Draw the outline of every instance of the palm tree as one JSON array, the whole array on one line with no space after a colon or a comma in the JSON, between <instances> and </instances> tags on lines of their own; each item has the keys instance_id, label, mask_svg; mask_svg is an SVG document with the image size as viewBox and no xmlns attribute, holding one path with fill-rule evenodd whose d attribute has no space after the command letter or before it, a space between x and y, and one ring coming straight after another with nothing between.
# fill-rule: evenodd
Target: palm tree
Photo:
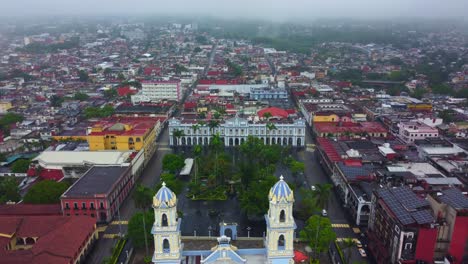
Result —
<instances>
[{"instance_id":1,"label":"palm tree","mask_svg":"<svg viewBox=\"0 0 468 264\"><path fill-rule=\"evenodd\" d=\"M192 126L193 134L196 134L196 131L200 129L200 124L195 124L193 125Z\"/></svg>"},{"instance_id":2,"label":"palm tree","mask_svg":"<svg viewBox=\"0 0 468 264\"><path fill-rule=\"evenodd\" d=\"M218 176L219 159L218 158L219 151L221 150L222 146L222 141L220 136L219 133L217 133L212 136L210 144L211 148L214 150L215 154L215 175Z\"/></svg>"},{"instance_id":3,"label":"palm tree","mask_svg":"<svg viewBox=\"0 0 468 264\"><path fill-rule=\"evenodd\" d=\"M266 126L266 127L268 131L269 134L271 130L275 130L278 128L274 125L276 124L271 123L267 123Z\"/></svg>"},{"instance_id":4,"label":"palm tree","mask_svg":"<svg viewBox=\"0 0 468 264\"><path fill-rule=\"evenodd\" d=\"M194 156L195 160L195 182L199 181L198 180L198 175L199 161L202 150L202 147L199 145L195 145L193 151Z\"/></svg>"},{"instance_id":5,"label":"palm tree","mask_svg":"<svg viewBox=\"0 0 468 264\"><path fill-rule=\"evenodd\" d=\"M350 263L351 251L352 249L356 244L355 240L351 238L345 238L342 243L342 248L346 250L346 263L348 264Z\"/></svg>"},{"instance_id":6,"label":"palm tree","mask_svg":"<svg viewBox=\"0 0 468 264\"><path fill-rule=\"evenodd\" d=\"M146 214L146 209L150 207L152 203L152 193L151 189L147 187L140 184L141 185L138 185L133 194L133 198L135 205L135 207L143 210L143 221L144 235L145 241L146 255L148 255L149 254L146 228L145 218Z\"/></svg>"},{"instance_id":7,"label":"palm tree","mask_svg":"<svg viewBox=\"0 0 468 264\"><path fill-rule=\"evenodd\" d=\"M180 144L180 138L184 136L185 136L185 134L183 130L175 129L173 131L173 136L176 138L178 147Z\"/></svg>"},{"instance_id":8,"label":"palm tree","mask_svg":"<svg viewBox=\"0 0 468 264\"><path fill-rule=\"evenodd\" d=\"M330 197L331 194L331 190L333 186L330 184L316 184L315 186L316 190L313 193L317 203L317 206L320 208L327 209L328 207L328 201Z\"/></svg>"},{"instance_id":9,"label":"palm tree","mask_svg":"<svg viewBox=\"0 0 468 264\"><path fill-rule=\"evenodd\" d=\"M265 112L263 115L264 118L268 120L270 120L270 119L272 116L273 115L269 112Z\"/></svg>"},{"instance_id":10,"label":"palm tree","mask_svg":"<svg viewBox=\"0 0 468 264\"><path fill-rule=\"evenodd\" d=\"M219 121L214 120L210 120L208 124L209 129L210 127L211 134L213 134L214 129L218 127L219 127L220 124Z\"/></svg>"}]
</instances>

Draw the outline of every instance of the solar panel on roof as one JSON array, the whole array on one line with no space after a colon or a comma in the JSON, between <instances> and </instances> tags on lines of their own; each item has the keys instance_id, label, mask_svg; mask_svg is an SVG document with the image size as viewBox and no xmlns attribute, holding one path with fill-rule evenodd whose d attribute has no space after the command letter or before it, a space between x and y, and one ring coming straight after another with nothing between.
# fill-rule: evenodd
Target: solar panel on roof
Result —
<instances>
[{"instance_id":1,"label":"solar panel on roof","mask_svg":"<svg viewBox=\"0 0 468 264\"><path fill-rule=\"evenodd\" d=\"M431 223L434 221L434 217L432 215L429 210L418 210L420 211L412 212L411 214L418 224L426 224Z\"/></svg>"},{"instance_id":2,"label":"solar panel on roof","mask_svg":"<svg viewBox=\"0 0 468 264\"><path fill-rule=\"evenodd\" d=\"M416 196L416 194L406 187L400 187L402 188L398 188L392 189L392 192L398 199L406 209L410 210L414 210L421 207L427 206L430 204L425 200L421 199Z\"/></svg>"},{"instance_id":3,"label":"solar panel on roof","mask_svg":"<svg viewBox=\"0 0 468 264\"><path fill-rule=\"evenodd\" d=\"M442 191L444 195L440 197L440 200L445 203L455 208L460 209L468 209L468 198L464 195L462 194L460 190L453 188Z\"/></svg>"}]
</instances>

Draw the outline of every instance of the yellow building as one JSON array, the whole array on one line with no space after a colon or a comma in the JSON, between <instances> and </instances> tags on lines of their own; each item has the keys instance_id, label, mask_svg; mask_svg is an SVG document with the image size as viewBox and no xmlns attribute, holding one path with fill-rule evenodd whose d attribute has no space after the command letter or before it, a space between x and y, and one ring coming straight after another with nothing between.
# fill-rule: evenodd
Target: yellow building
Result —
<instances>
[{"instance_id":1,"label":"yellow building","mask_svg":"<svg viewBox=\"0 0 468 264\"><path fill-rule=\"evenodd\" d=\"M340 119L341 118L337 115L332 113L328 114L315 114L313 117L313 122L338 122Z\"/></svg>"},{"instance_id":2,"label":"yellow building","mask_svg":"<svg viewBox=\"0 0 468 264\"><path fill-rule=\"evenodd\" d=\"M7 101L0 101L0 114L3 114L6 113L10 108L11 110L12 106L11 102Z\"/></svg>"},{"instance_id":3,"label":"yellow building","mask_svg":"<svg viewBox=\"0 0 468 264\"><path fill-rule=\"evenodd\" d=\"M156 145L156 138L161 128L161 120L156 118L146 117L139 118L114 119L98 123L91 128L87 136L87 140L91 151L110 150L120 150L122 151L131 150L139 151L144 148L145 153L145 159L151 157L154 152Z\"/></svg>"}]
</instances>

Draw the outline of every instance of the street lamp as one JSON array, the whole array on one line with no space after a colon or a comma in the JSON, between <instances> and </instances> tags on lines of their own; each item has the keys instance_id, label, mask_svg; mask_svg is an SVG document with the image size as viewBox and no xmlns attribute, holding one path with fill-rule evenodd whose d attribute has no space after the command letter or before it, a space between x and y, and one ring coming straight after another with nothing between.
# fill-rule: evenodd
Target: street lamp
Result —
<instances>
[{"instance_id":1,"label":"street lamp","mask_svg":"<svg viewBox=\"0 0 468 264\"><path fill-rule=\"evenodd\" d=\"M211 225L208 227L208 231L209 237L211 237L211 233L212 229L213 229Z\"/></svg>"},{"instance_id":2,"label":"street lamp","mask_svg":"<svg viewBox=\"0 0 468 264\"><path fill-rule=\"evenodd\" d=\"M251 228L249 225L247 228L247 234L248 238L250 238L250 234Z\"/></svg>"}]
</instances>

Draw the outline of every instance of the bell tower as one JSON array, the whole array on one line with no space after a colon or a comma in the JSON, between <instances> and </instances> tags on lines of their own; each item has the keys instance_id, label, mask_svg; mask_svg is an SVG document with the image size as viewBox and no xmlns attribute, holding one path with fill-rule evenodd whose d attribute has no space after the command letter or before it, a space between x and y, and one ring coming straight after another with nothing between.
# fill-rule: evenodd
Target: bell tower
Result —
<instances>
[{"instance_id":1,"label":"bell tower","mask_svg":"<svg viewBox=\"0 0 468 264\"><path fill-rule=\"evenodd\" d=\"M154 237L154 252L152 260L153 263L178 264L181 262L181 255L182 247L180 233L180 229L181 219L177 219L177 199L175 194L168 188L164 182L163 183L161 188L153 198L153 204L155 220L151 232Z\"/></svg>"},{"instance_id":2,"label":"bell tower","mask_svg":"<svg viewBox=\"0 0 468 264\"><path fill-rule=\"evenodd\" d=\"M293 211L294 197L293 192L284 180L283 176L281 176L279 181L270 189L269 198L269 207L268 214L265 216L267 229L266 236L266 245L268 262L274 264L294 263L293 259L294 255L293 245L294 237L294 230L297 228L293 216Z\"/></svg>"}]
</instances>

